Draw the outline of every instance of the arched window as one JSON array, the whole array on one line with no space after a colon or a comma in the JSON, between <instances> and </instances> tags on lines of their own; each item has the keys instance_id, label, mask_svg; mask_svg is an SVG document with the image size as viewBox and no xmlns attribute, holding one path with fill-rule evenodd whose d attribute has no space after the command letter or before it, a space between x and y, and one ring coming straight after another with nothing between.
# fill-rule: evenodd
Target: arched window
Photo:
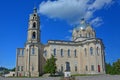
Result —
<instances>
[{"instance_id":1,"label":"arched window","mask_svg":"<svg viewBox=\"0 0 120 80\"><path fill-rule=\"evenodd\" d=\"M68 48L68 58L70 55L70 50Z\"/></svg>"},{"instance_id":2,"label":"arched window","mask_svg":"<svg viewBox=\"0 0 120 80\"><path fill-rule=\"evenodd\" d=\"M34 71L34 66L32 64L32 71Z\"/></svg>"},{"instance_id":3,"label":"arched window","mask_svg":"<svg viewBox=\"0 0 120 80\"><path fill-rule=\"evenodd\" d=\"M91 65L91 71L94 71L94 65Z\"/></svg>"},{"instance_id":4,"label":"arched window","mask_svg":"<svg viewBox=\"0 0 120 80\"><path fill-rule=\"evenodd\" d=\"M84 51L86 57L87 54L87 49L85 47Z\"/></svg>"},{"instance_id":5,"label":"arched window","mask_svg":"<svg viewBox=\"0 0 120 80\"><path fill-rule=\"evenodd\" d=\"M63 72L63 65L61 65L61 72Z\"/></svg>"},{"instance_id":6,"label":"arched window","mask_svg":"<svg viewBox=\"0 0 120 80\"><path fill-rule=\"evenodd\" d=\"M90 54L93 55L93 47L91 47L90 50Z\"/></svg>"},{"instance_id":7,"label":"arched window","mask_svg":"<svg viewBox=\"0 0 120 80\"><path fill-rule=\"evenodd\" d=\"M36 23L34 21L33 26L33 28L36 28Z\"/></svg>"},{"instance_id":8,"label":"arched window","mask_svg":"<svg viewBox=\"0 0 120 80\"><path fill-rule=\"evenodd\" d=\"M47 50L44 51L44 55L46 58L47 54Z\"/></svg>"},{"instance_id":9,"label":"arched window","mask_svg":"<svg viewBox=\"0 0 120 80\"><path fill-rule=\"evenodd\" d=\"M63 57L63 49L61 49L61 57Z\"/></svg>"},{"instance_id":10,"label":"arched window","mask_svg":"<svg viewBox=\"0 0 120 80\"><path fill-rule=\"evenodd\" d=\"M36 34L37 33L33 32L32 37L32 39L35 39L36 38Z\"/></svg>"},{"instance_id":11,"label":"arched window","mask_svg":"<svg viewBox=\"0 0 120 80\"><path fill-rule=\"evenodd\" d=\"M97 55L99 55L99 48L97 46L97 50L95 51L97 51Z\"/></svg>"},{"instance_id":12,"label":"arched window","mask_svg":"<svg viewBox=\"0 0 120 80\"><path fill-rule=\"evenodd\" d=\"M74 56L77 57L77 52L75 48L74 52Z\"/></svg>"},{"instance_id":13,"label":"arched window","mask_svg":"<svg viewBox=\"0 0 120 80\"><path fill-rule=\"evenodd\" d=\"M22 57L24 54L24 49L22 49Z\"/></svg>"},{"instance_id":14,"label":"arched window","mask_svg":"<svg viewBox=\"0 0 120 80\"><path fill-rule=\"evenodd\" d=\"M68 62L66 62L66 71L70 71L70 63Z\"/></svg>"},{"instance_id":15,"label":"arched window","mask_svg":"<svg viewBox=\"0 0 120 80\"><path fill-rule=\"evenodd\" d=\"M77 71L77 66L75 66L75 71Z\"/></svg>"},{"instance_id":16,"label":"arched window","mask_svg":"<svg viewBox=\"0 0 120 80\"><path fill-rule=\"evenodd\" d=\"M89 33L89 39L90 37L90 31Z\"/></svg>"},{"instance_id":17,"label":"arched window","mask_svg":"<svg viewBox=\"0 0 120 80\"><path fill-rule=\"evenodd\" d=\"M82 37L82 34L80 34L80 37Z\"/></svg>"},{"instance_id":18,"label":"arched window","mask_svg":"<svg viewBox=\"0 0 120 80\"><path fill-rule=\"evenodd\" d=\"M56 56L56 49L54 49L53 52L54 56Z\"/></svg>"},{"instance_id":19,"label":"arched window","mask_svg":"<svg viewBox=\"0 0 120 80\"><path fill-rule=\"evenodd\" d=\"M35 52L34 48L32 48L32 54L36 53Z\"/></svg>"},{"instance_id":20,"label":"arched window","mask_svg":"<svg viewBox=\"0 0 120 80\"><path fill-rule=\"evenodd\" d=\"M88 70L88 66L86 64L85 68L87 72Z\"/></svg>"}]
</instances>

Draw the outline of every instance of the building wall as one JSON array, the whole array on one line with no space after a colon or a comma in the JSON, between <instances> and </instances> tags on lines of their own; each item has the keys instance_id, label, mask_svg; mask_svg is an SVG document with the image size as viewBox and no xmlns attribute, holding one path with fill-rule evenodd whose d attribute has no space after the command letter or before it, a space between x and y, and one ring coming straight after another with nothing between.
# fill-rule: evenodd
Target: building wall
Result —
<instances>
[{"instance_id":1,"label":"building wall","mask_svg":"<svg viewBox=\"0 0 120 80\"><path fill-rule=\"evenodd\" d=\"M44 51L45 51L47 52L43 54L45 58L46 59L47 59L51 57L51 55L54 55L56 59L57 58L56 64L57 66L57 70L58 72L62 72L61 67L62 65L63 67L63 73L66 69L66 62L69 62L70 64L71 73L74 74L104 74L105 72L103 68L104 68L104 63L102 54L105 54L101 52L104 51L104 48L103 48L101 43L97 43L97 41L93 41L95 40L91 41L87 41L83 44L74 45L64 44L62 42L60 43L59 41L59 44L56 44L57 42L47 45L44 49ZM90 50L91 46L93 48L92 53L93 51L92 55ZM61 49L63 49L63 56L61 56ZM70 50L70 56L68 56L68 50ZM77 66L77 71L75 71L75 66ZM100 68L100 73L98 70L98 65ZM75 57L74 52L76 49L76 55ZM57 51L55 52L54 53L54 48ZM86 47L86 51L85 53L85 49ZM87 65L87 69L86 71L86 67ZM92 71L92 67L93 65L93 69ZM97 49L98 47L98 51Z\"/></svg>"}]
</instances>

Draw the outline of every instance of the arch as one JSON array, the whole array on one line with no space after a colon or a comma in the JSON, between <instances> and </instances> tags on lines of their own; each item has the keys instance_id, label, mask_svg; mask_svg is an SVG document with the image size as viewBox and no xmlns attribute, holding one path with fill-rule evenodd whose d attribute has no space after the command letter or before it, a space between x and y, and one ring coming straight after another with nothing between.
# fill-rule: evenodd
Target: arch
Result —
<instances>
[{"instance_id":1,"label":"arch","mask_svg":"<svg viewBox=\"0 0 120 80\"><path fill-rule=\"evenodd\" d=\"M35 39L36 37L36 33L34 31L32 34L32 39Z\"/></svg>"},{"instance_id":2,"label":"arch","mask_svg":"<svg viewBox=\"0 0 120 80\"><path fill-rule=\"evenodd\" d=\"M36 23L34 21L33 26L33 28L36 28Z\"/></svg>"}]
</instances>

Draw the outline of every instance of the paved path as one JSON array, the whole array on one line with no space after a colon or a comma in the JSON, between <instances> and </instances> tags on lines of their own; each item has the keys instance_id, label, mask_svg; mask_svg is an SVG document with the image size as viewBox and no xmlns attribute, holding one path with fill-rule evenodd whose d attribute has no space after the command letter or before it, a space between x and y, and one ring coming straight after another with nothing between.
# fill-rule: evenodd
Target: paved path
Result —
<instances>
[{"instance_id":1,"label":"paved path","mask_svg":"<svg viewBox=\"0 0 120 80\"><path fill-rule=\"evenodd\" d=\"M78 76L77 75L76 80L120 80L120 75L99 75L95 76Z\"/></svg>"},{"instance_id":2,"label":"paved path","mask_svg":"<svg viewBox=\"0 0 120 80\"><path fill-rule=\"evenodd\" d=\"M78 76L77 75L76 80L120 80L120 75L99 75L95 76ZM60 77L53 77L41 78L43 77L39 78L6 78L0 77L0 80L60 80Z\"/></svg>"}]
</instances>

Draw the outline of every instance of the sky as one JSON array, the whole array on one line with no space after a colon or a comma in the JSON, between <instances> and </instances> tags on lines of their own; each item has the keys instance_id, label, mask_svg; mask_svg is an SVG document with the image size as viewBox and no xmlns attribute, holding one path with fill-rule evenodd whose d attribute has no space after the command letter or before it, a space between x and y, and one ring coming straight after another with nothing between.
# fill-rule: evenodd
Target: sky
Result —
<instances>
[{"instance_id":1,"label":"sky","mask_svg":"<svg viewBox=\"0 0 120 80\"><path fill-rule=\"evenodd\" d=\"M46 45L48 40L71 40L72 32L73 28L80 23L80 19L83 18L92 25L93 28L95 29L97 38L101 38L102 39L105 46L105 54L106 62L108 63L112 63L116 61L120 58L120 46L119 48L120 42L120 0L1 0L0 5L0 35L1 33L0 42L0 66L11 68L15 67L16 61L16 49L19 48L23 48L27 39L27 33L29 16L33 11L34 6L36 6L40 17L41 37L41 42Z\"/></svg>"}]
</instances>

